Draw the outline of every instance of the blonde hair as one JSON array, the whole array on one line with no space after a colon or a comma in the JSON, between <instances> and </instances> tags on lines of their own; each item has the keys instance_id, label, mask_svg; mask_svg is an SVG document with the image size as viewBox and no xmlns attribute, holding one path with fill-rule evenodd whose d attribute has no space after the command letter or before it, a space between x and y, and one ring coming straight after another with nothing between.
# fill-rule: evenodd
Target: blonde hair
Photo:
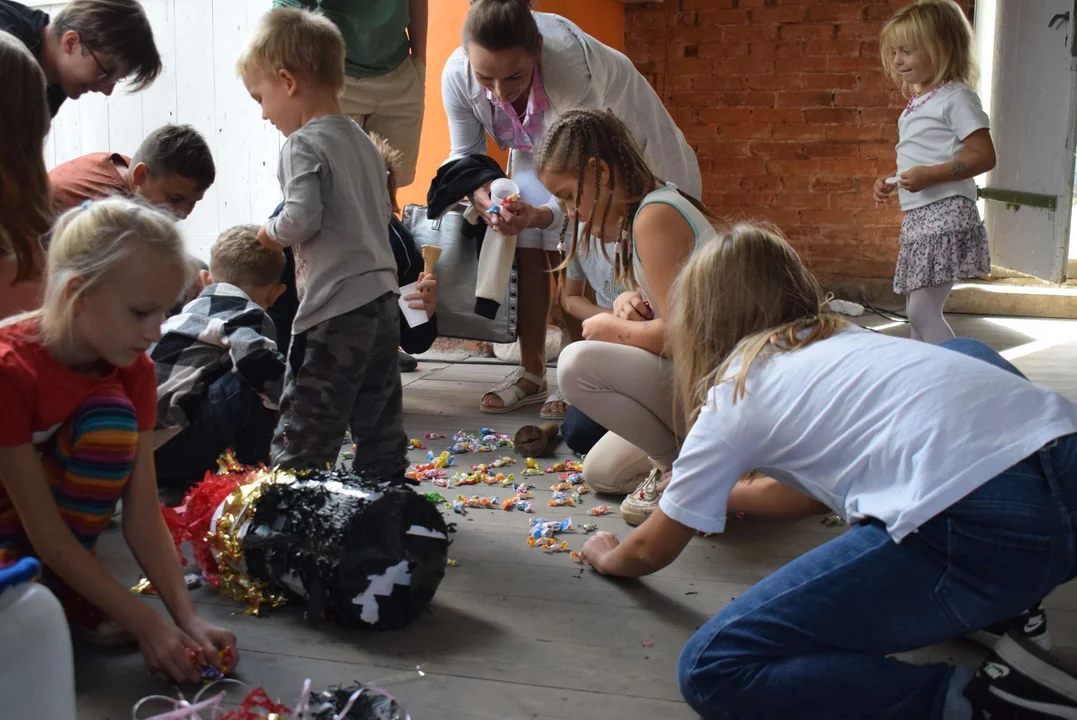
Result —
<instances>
[{"instance_id":1,"label":"blonde hair","mask_svg":"<svg viewBox=\"0 0 1077 720\"><path fill-rule=\"evenodd\" d=\"M595 201L584 227L586 234L580 244L578 218L572 219L566 212L560 235L563 244L570 225L572 229L571 246L565 259L558 270L565 269L579 252L585 258L597 247L606 259L610 260L605 244L595 233L595 228L604 228L612 205L613 192L620 182L627 204L619 225L615 257L612 261L618 282L633 287L638 287L632 266L634 218L644 197L662 183L650 168L627 126L610 111L590 110L568 110L547 131L535 158L535 168L537 173L573 174L577 177L576 202L583 194L586 174L593 161L604 163L610 168L606 184L610 192L596 224L601 173L595 172ZM682 192L685 197L707 217L715 217L700 202Z\"/></svg>"},{"instance_id":2,"label":"blonde hair","mask_svg":"<svg viewBox=\"0 0 1077 720\"><path fill-rule=\"evenodd\" d=\"M285 255L279 250L272 250L263 246L258 239L259 225L240 225L225 230L211 248L210 273L214 282L224 282L239 286L248 285L261 288L279 285L285 265Z\"/></svg>"},{"instance_id":3,"label":"blonde hair","mask_svg":"<svg viewBox=\"0 0 1077 720\"><path fill-rule=\"evenodd\" d=\"M9 101L0 105L0 255L11 253L15 258L17 269L13 283L33 278L39 274L42 257L40 238L47 234L53 219L49 190L48 175L44 161L44 144L51 122L46 96L46 79L38 63L23 43L10 34L0 31L0 87Z\"/></svg>"},{"instance_id":4,"label":"blonde hair","mask_svg":"<svg viewBox=\"0 0 1077 720\"><path fill-rule=\"evenodd\" d=\"M403 155L389 143L387 139L374 132L369 132L369 136L380 153L386 169L388 190L394 215L399 214L400 210L397 199L397 175L400 169Z\"/></svg>"},{"instance_id":5,"label":"blonde hair","mask_svg":"<svg viewBox=\"0 0 1077 720\"><path fill-rule=\"evenodd\" d=\"M978 82L978 69L975 58L973 29L966 16L953 0L918 0L897 11L886 24L880 33L880 55L885 71L906 96L912 95L912 88L907 85L893 65L892 57L895 49L903 47L910 51L923 49L935 74L929 85L936 86L953 80L972 87Z\"/></svg>"},{"instance_id":6,"label":"blonde hair","mask_svg":"<svg viewBox=\"0 0 1077 720\"><path fill-rule=\"evenodd\" d=\"M319 12L294 8L278 8L270 11L262 19L253 37L237 62L238 73L245 78L255 68L260 66L274 72L284 70L330 87L339 95L344 90L346 46L341 31L334 23Z\"/></svg>"},{"instance_id":7,"label":"blonde hair","mask_svg":"<svg viewBox=\"0 0 1077 720\"><path fill-rule=\"evenodd\" d=\"M0 322L1 327L33 318L39 319L39 336L46 345L62 341L72 329L71 319L74 307L80 297L99 286L117 266L136 254L152 252L160 261L171 264L187 273L187 263L182 238L173 220L165 213L136 201L119 197L113 197L74 208L61 216L54 230L47 254L44 301L41 308ZM70 282L78 277L84 281L72 292L68 291Z\"/></svg>"},{"instance_id":8,"label":"blonde hair","mask_svg":"<svg viewBox=\"0 0 1077 720\"><path fill-rule=\"evenodd\" d=\"M777 229L766 225L737 224L719 234L718 238L700 244L685 264L672 286L666 343L674 364L674 386L679 418L685 419L685 431L692 426L712 387L721 382L734 380L734 402L744 395L747 372L756 359L778 352L789 352L831 335L845 325L838 315L821 312L825 299L818 283ZM741 363L734 379L725 376L734 358Z\"/></svg>"}]
</instances>

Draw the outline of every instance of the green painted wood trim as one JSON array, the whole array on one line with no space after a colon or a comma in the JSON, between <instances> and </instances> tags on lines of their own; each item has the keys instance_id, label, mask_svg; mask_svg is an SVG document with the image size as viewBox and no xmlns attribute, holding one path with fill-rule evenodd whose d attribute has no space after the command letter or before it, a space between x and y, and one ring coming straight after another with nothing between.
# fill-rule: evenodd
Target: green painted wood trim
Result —
<instances>
[{"instance_id":1,"label":"green painted wood trim","mask_svg":"<svg viewBox=\"0 0 1077 720\"><path fill-rule=\"evenodd\" d=\"M1058 196L984 187L986 188L978 188L977 195L986 200L1000 202L1017 207L1024 206L1056 211L1058 206Z\"/></svg>"}]
</instances>

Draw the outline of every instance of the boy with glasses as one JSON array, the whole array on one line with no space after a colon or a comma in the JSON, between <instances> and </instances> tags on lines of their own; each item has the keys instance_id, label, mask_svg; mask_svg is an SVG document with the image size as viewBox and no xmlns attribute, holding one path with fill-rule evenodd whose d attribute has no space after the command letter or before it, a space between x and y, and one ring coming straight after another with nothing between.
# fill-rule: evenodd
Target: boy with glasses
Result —
<instances>
[{"instance_id":1,"label":"boy with glasses","mask_svg":"<svg viewBox=\"0 0 1077 720\"><path fill-rule=\"evenodd\" d=\"M67 98L76 99L88 91L110 95L119 81L129 78L134 91L147 88L160 73L162 66L148 18L138 0L73 0L51 19L48 14L11 0L0 0L0 28L21 40L36 58L48 81L48 100L53 117Z\"/></svg>"}]
</instances>

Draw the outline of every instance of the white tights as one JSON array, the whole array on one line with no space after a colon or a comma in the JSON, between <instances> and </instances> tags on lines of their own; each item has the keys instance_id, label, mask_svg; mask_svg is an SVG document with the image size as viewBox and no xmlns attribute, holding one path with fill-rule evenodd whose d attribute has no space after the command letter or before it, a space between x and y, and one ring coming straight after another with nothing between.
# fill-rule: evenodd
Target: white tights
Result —
<instances>
[{"instance_id":1,"label":"white tights","mask_svg":"<svg viewBox=\"0 0 1077 720\"><path fill-rule=\"evenodd\" d=\"M906 310L910 324L912 339L923 341L937 345L956 336L944 318L942 309L953 285L953 281L932 286L919 288L908 293L906 299Z\"/></svg>"}]
</instances>

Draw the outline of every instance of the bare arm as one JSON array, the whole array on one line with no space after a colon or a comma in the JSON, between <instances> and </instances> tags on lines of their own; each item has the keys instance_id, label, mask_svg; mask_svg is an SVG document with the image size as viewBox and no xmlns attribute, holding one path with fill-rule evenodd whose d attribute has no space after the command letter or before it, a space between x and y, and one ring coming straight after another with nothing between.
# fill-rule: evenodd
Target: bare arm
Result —
<instances>
[{"instance_id":1,"label":"bare arm","mask_svg":"<svg viewBox=\"0 0 1077 720\"><path fill-rule=\"evenodd\" d=\"M72 589L136 636L158 619L156 613L119 583L83 545L79 543L63 520L50 488L44 468L33 445L0 448L0 481L11 500L35 552L43 563ZM170 561L178 565L174 549Z\"/></svg>"},{"instance_id":2,"label":"bare arm","mask_svg":"<svg viewBox=\"0 0 1077 720\"><path fill-rule=\"evenodd\" d=\"M429 0L409 0L410 22L408 29L408 34L411 46L411 55L425 66L427 59L427 48Z\"/></svg>"},{"instance_id":3,"label":"bare arm","mask_svg":"<svg viewBox=\"0 0 1077 720\"><path fill-rule=\"evenodd\" d=\"M581 552L583 559L593 566L600 574L624 577L639 577L651 574L665 568L676 559L696 533L694 529L672 520L659 508L641 525L629 534L621 544L612 533L600 532L588 540Z\"/></svg>"},{"instance_id":4,"label":"bare arm","mask_svg":"<svg viewBox=\"0 0 1077 720\"><path fill-rule=\"evenodd\" d=\"M231 632L207 623L196 612L188 591L173 542L160 510L154 460L153 432L140 433L133 470L124 493L123 531L125 539L140 566L157 591L175 622L175 629L169 628L173 644L156 651L161 654L174 656L178 650L183 658L184 646L201 650L204 661L215 666L219 664L218 649L231 648L235 664L239 659L236 638ZM154 652L143 649L151 665L168 664L155 658ZM191 669L189 663L179 671Z\"/></svg>"},{"instance_id":5,"label":"bare arm","mask_svg":"<svg viewBox=\"0 0 1077 720\"><path fill-rule=\"evenodd\" d=\"M975 131L963 140L964 148L958 152L953 161L933 166L919 166L902 173L899 183L901 187L912 192L918 192L930 186L947 182L958 181L976 177L993 169L996 163L996 154L989 130L985 128Z\"/></svg>"},{"instance_id":6,"label":"bare arm","mask_svg":"<svg viewBox=\"0 0 1077 720\"><path fill-rule=\"evenodd\" d=\"M584 320L598 314L608 313L612 311L597 306L585 296L586 280L581 280L566 278L562 300L562 307L569 314L579 320Z\"/></svg>"},{"instance_id":7,"label":"bare arm","mask_svg":"<svg viewBox=\"0 0 1077 720\"><path fill-rule=\"evenodd\" d=\"M601 337L591 338L638 347L658 355L665 354L666 322L664 318L668 310L668 300L673 281L695 246L695 234L690 224L678 210L664 203L654 203L643 208L634 221L634 247L649 281L650 295L648 299L656 318L641 322L612 317L601 321ZM585 324L584 331L586 338L588 329Z\"/></svg>"},{"instance_id":8,"label":"bare arm","mask_svg":"<svg viewBox=\"0 0 1077 720\"><path fill-rule=\"evenodd\" d=\"M159 594L176 623L181 626L191 619L195 613L171 537L160 510L154 464L152 433L140 433L133 470L124 493L123 531L125 539L138 563Z\"/></svg>"}]
</instances>

